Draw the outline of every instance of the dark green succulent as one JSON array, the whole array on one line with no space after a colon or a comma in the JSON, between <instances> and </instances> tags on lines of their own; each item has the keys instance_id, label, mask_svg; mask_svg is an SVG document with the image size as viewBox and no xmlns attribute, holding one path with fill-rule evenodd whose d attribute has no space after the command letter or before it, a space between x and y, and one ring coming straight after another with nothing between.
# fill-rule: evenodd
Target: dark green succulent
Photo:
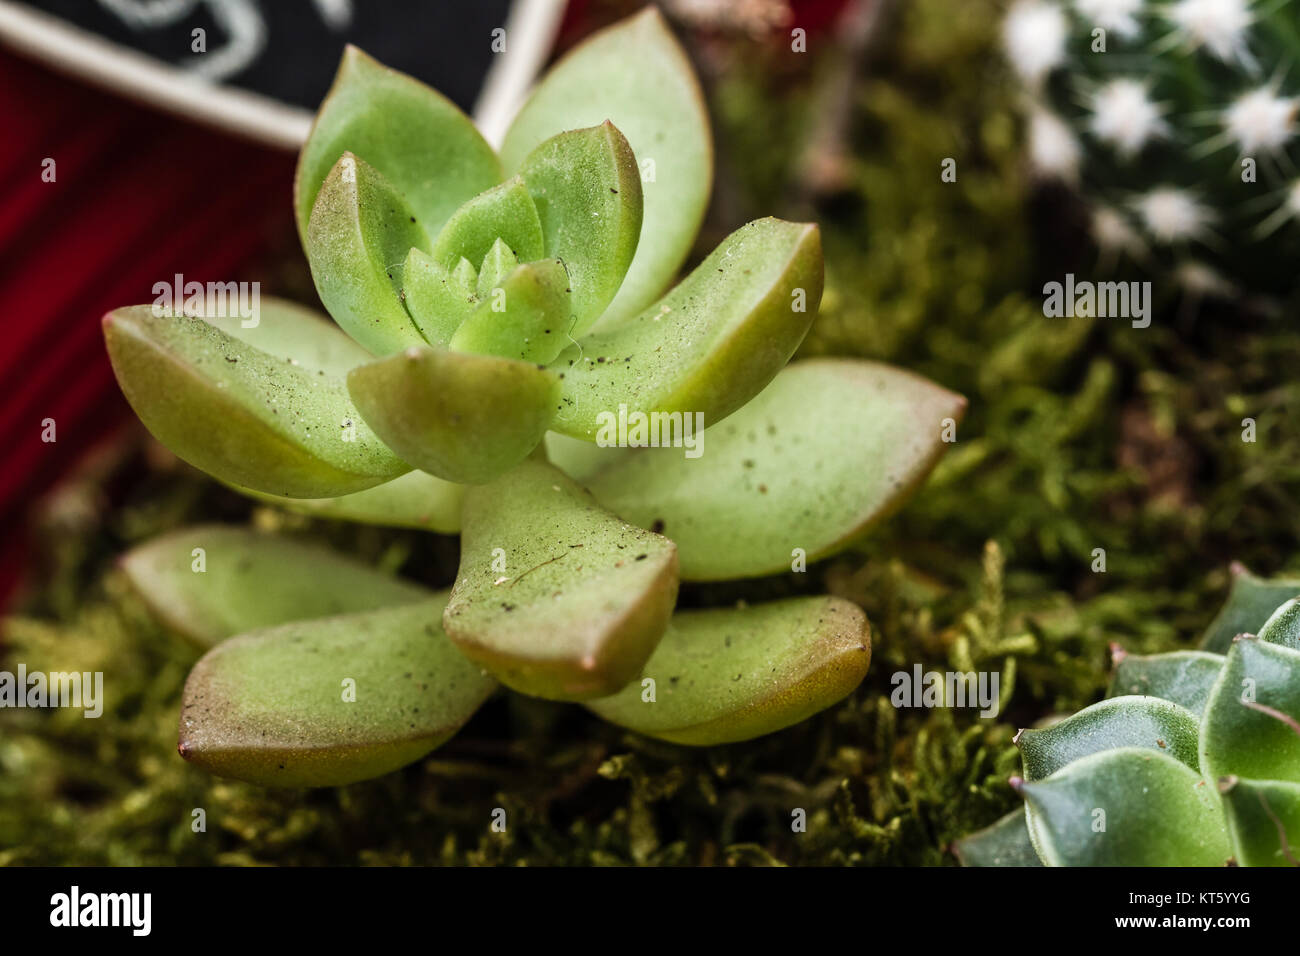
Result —
<instances>
[{"instance_id":1,"label":"dark green succulent","mask_svg":"<svg viewBox=\"0 0 1300 956\"><path fill-rule=\"evenodd\" d=\"M908 498L940 457L965 409L964 399L918 377L875 363L820 359L785 367L815 318L823 283L817 226L763 218L734 231L679 284L665 293L689 252L710 192L712 145L696 81L682 52L653 8L590 38L545 76L495 152L452 103L350 48L301 155L294 194L298 224L319 296L337 325L291 303L267 301L254 322L202 309L123 308L104 318L108 349L122 389L148 429L184 459L254 498L323 517L462 534L455 587L436 592L298 542L232 527L183 528L126 556L126 572L156 613L208 651L191 672L181 709L180 753L214 772L272 785L336 785L390 771L425 754L456 732L500 683L524 694L582 703L607 720L665 740L701 745L748 739L794 723L848 694L863 678L871 650L862 610L836 597L806 597L753 606L674 612L679 583L772 575L841 550ZM677 430L700 421L694 440L652 448L636 417Z\"/></svg>"},{"instance_id":2,"label":"dark green succulent","mask_svg":"<svg viewBox=\"0 0 1300 956\"><path fill-rule=\"evenodd\" d=\"M1300 581L1264 581L1238 569L1229 602L1204 636L1201 649L1146 656L1128 655L1116 647L1114 672L1108 698L1046 728L1021 730L1015 739L1023 757L1023 775L1010 781L1026 805L987 829L958 842L957 853L967 865L1061 865L1300 866L1300 597Z\"/></svg>"}]
</instances>

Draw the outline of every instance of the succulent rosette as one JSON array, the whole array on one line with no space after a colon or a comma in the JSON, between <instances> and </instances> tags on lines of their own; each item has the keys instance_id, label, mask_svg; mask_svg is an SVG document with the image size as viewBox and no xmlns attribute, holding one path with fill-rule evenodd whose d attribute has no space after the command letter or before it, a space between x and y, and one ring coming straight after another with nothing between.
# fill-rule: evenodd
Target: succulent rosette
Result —
<instances>
[{"instance_id":1,"label":"succulent rosette","mask_svg":"<svg viewBox=\"0 0 1300 956\"><path fill-rule=\"evenodd\" d=\"M1300 598L1300 580L1264 580L1239 570L1227 604L1204 636L1201 648L1147 656L1130 655L1117 648L1108 698L1048 727L1021 730L1015 738L1023 759L1023 775L1010 780L1025 806L982 831L958 842L957 854L968 865L1156 866L1300 866Z\"/></svg>"},{"instance_id":2,"label":"succulent rosette","mask_svg":"<svg viewBox=\"0 0 1300 956\"><path fill-rule=\"evenodd\" d=\"M667 741L704 745L747 739L798 722L854 690L871 657L867 621L857 606L833 597L803 597L751 606L675 611L679 583L771 575L844 549L905 500L938 461L966 401L918 376L871 362L820 359L787 365L816 315L824 274L817 226L765 218L738 228L674 287L710 196L712 148L705 110L690 65L654 8L592 36L548 72L494 151L462 113L438 93L350 48L301 154L293 197L300 232L318 294L333 322L290 302L264 301L256 320L138 306L110 312L103 325L120 386L147 428L183 459L252 497L322 517L461 535L460 571L451 590L432 590L290 538L221 526L180 529L127 555L124 568L144 599L163 620L206 650L187 682L180 723L181 755L218 774L280 786L336 785L388 772L422 756L454 734L500 684L527 695L582 703L604 719ZM613 416L705 424L698 456L621 434L615 448L600 431Z\"/></svg>"}]
</instances>

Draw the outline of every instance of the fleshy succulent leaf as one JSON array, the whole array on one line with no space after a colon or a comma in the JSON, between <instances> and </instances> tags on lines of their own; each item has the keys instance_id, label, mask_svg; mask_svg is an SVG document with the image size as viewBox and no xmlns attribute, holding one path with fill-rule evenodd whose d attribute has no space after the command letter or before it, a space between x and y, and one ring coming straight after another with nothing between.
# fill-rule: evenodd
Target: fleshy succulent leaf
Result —
<instances>
[{"instance_id":1,"label":"fleshy succulent leaf","mask_svg":"<svg viewBox=\"0 0 1300 956\"><path fill-rule=\"evenodd\" d=\"M1213 653L1226 654L1234 638L1240 634L1257 634L1272 613L1285 601L1300 595L1300 579L1294 578L1265 579L1254 575L1239 565L1234 565L1230 592L1224 605L1203 636L1200 648Z\"/></svg>"},{"instance_id":2,"label":"fleshy succulent leaf","mask_svg":"<svg viewBox=\"0 0 1300 956\"><path fill-rule=\"evenodd\" d=\"M636 315L658 296L675 275L689 251L707 205L712 175L712 147L706 108L689 60L653 5L640 14L591 36L550 70L515 119L501 149L506 169L517 170L532 150L559 130L568 130L611 121L624 133L640 165L644 194L643 228L634 260L608 312L608 320Z\"/></svg>"},{"instance_id":3,"label":"fleshy succulent leaf","mask_svg":"<svg viewBox=\"0 0 1300 956\"><path fill-rule=\"evenodd\" d=\"M463 256L473 262L480 262L498 239L503 241L519 260L525 262L542 258L545 251L543 231L536 207L521 178L516 176L470 200L456 212L439 233L434 243L432 257L443 269L452 270Z\"/></svg>"},{"instance_id":4,"label":"fleshy succulent leaf","mask_svg":"<svg viewBox=\"0 0 1300 956\"><path fill-rule=\"evenodd\" d=\"M485 255L479 267L476 285L476 297L482 300L500 285L503 279L519 265L519 259L503 240L497 239Z\"/></svg>"},{"instance_id":5,"label":"fleshy succulent leaf","mask_svg":"<svg viewBox=\"0 0 1300 956\"><path fill-rule=\"evenodd\" d=\"M985 828L956 841L953 845L953 851L964 867L1040 867L1042 863L1034 849L1027 830L1024 807L1020 807Z\"/></svg>"},{"instance_id":6,"label":"fleshy succulent leaf","mask_svg":"<svg viewBox=\"0 0 1300 956\"><path fill-rule=\"evenodd\" d=\"M460 510L465 486L445 481L422 471L413 470L386 483L358 492L331 498L309 499L281 497L231 485L234 490L264 503L274 505L289 511L314 517L392 527L405 527L445 534L456 534L460 527Z\"/></svg>"},{"instance_id":7,"label":"fleshy succulent leaf","mask_svg":"<svg viewBox=\"0 0 1300 956\"><path fill-rule=\"evenodd\" d=\"M146 604L162 623L204 649L236 634L298 620L406 604L428 598L427 590L328 550L283 537L232 526L202 525L169 532L129 551L121 560L125 575Z\"/></svg>"},{"instance_id":8,"label":"fleshy succulent leaf","mask_svg":"<svg viewBox=\"0 0 1300 956\"><path fill-rule=\"evenodd\" d=\"M1300 784L1293 782L1246 780L1231 776L1220 780L1219 789L1236 862L1240 866L1300 866Z\"/></svg>"},{"instance_id":9,"label":"fleshy succulent leaf","mask_svg":"<svg viewBox=\"0 0 1300 956\"><path fill-rule=\"evenodd\" d=\"M1293 598L1283 604L1273 613L1259 630L1257 636L1261 641L1286 647L1300 652L1300 599ZM1300 672L1296 676L1300 680Z\"/></svg>"},{"instance_id":10,"label":"fleshy succulent leaf","mask_svg":"<svg viewBox=\"0 0 1300 956\"><path fill-rule=\"evenodd\" d=\"M1206 785L1199 774L1175 758L1148 748L1122 747L1083 756L1041 781L1012 780L1013 786L1026 801L1030 833L1039 856L1048 865L1091 866L1223 866L1231 853L1213 786Z\"/></svg>"},{"instance_id":11,"label":"fleshy succulent leaf","mask_svg":"<svg viewBox=\"0 0 1300 956\"><path fill-rule=\"evenodd\" d=\"M123 392L142 421L156 437L185 460L224 481L272 494L310 498L347 494L388 481L410 469L376 438L347 395L342 372L367 354L330 323L301 307L273 301L262 303L256 327L244 329L239 322L155 314L149 305L117 310L104 317L104 330L110 359Z\"/></svg>"},{"instance_id":12,"label":"fleshy succulent leaf","mask_svg":"<svg viewBox=\"0 0 1300 956\"><path fill-rule=\"evenodd\" d=\"M824 270L817 226L768 218L752 222L730 234L708 258L657 304L611 331L594 333L564 351L551 365L565 374L564 396L553 429L570 435L596 441L604 418L626 405L631 413L673 412L703 414L705 427L713 426L758 394L789 359L803 339L818 309Z\"/></svg>"},{"instance_id":13,"label":"fleshy succulent leaf","mask_svg":"<svg viewBox=\"0 0 1300 956\"><path fill-rule=\"evenodd\" d=\"M313 208L304 244L316 289L328 312L345 331L374 355L385 355L424 341L402 300L403 268L411 248L428 249L428 239L401 197L378 171L350 153L345 153L324 180Z\"/></svg>"},{"instance_id":14,"label":"fleshy succulent leaf","mask_svg":"<svg viewBox=\"0 0 1300 956\"><path fill-rule=\"evenodd\" d=\"M601 446L586 440L574 438L557 432L548 432L546 439L546 448L549 460L573 479L584 485L589 485L592 479L602 471L627 457L631 450L624 448Z\"/></svg>"},{"instance_id":15,"label":"fleshy succulent leaf","mask_svg":"<svg viewBox=\"0 0 1300 956\"><path fill-rule=\"evenodd\" d=\"M543 440L560 389L559 377L542 367L505 358L439 350L424 346L354 368L348 376L348 390L364 418L397 454L414 466L448 481L469 484L487 482L522 461Z\"/></svg>"},{"instance_id":16,"label":"fleshy succulent leaf","mask_svg":"<svg viewBox=\"0 0 1300 956\"><path fill-rule=\"evenodd\" d=\"M594 37L550 73L506 135L513 180L467 119L441 96L350 47L299 159L294 210L317 290L342 332L295 313L256 337L226 321L115 312L104 323L118 376L135 384L151 427L238 491L306 514L464 532L455 589L439 595L325 551L239 529L194 528L128 555L125 571L161 617L210 649L189 676L179 728L180 754L212 772L271 786L334 786L387 772L426 753L458 730L500 680L528 695L588 702L592 710L647 736L704 746L749 739L795 724L854 691L870 661L869 627L861 608L835 597L802 598L673 616L680 574L674 541L622 519L545 457L546 429L591 442L617 411L698 416L715 429L771 383L804 339L822 297L822 254L817 226L765 218L737 230L678 288L651 305L685 258L707 201L712 153L705 112L687 59L653 9ZM929 436L911 433L942 408L959 418L965 401L924 383L889 403L861 402L846 412L819 391L813 415L894 412L904 421L836 435L872 446L879 478L851 502L813 481L814 507L782 504L783 526L700 547L702 577L730 575L722 550L756 548L747 565L782 570L790 556L778 536L813 518L816 556L842 546L909 493L939 457ZM784 449L768 411L762 439L794 496L795 457L851 487L856 477L832 466L830 450ZM751 490L744 434L714 430L726 453L710 507ZM618 452L603 462L573 456L573 470L602 475L638 458ZM841 395L898 384L880 369L863 381L840 381ZM765 526L758 498L738 513L741 525ZM703 541L709 531L688 516L680 524ZM780 417L795 447L802 430ZM633 142L614 125L626 116Z\"/></svg>"},{"instance_id":17,"label":"fleshy succulent leaf","mask_svg":"<svg viewBox=\"0 0 1300 956\"><path fill-rule=\"evenodd\" d=\"M769 574L790 569L794 549L801 548L809 560L826 556L848 545L876 522L893 512L919 485L948 446L943 441L945 419L961 420L966 400L922 378L884 365L841 359L818 359L791 364L747 406L704 432L701 456L689 459L679 448L649 448L628 452L589 478L590 487L607 506L632 522L661 530L678 544L684 580L713 580Z\"/></svg>"},{"instance_id":18,"label":"fleshy succulent leaf","mask_svg":"<svg viewBox=\"0 0 1300 956\"><path fill-rule=\"evenodd\" d=\"M287 300L268 297L261 300L257 316L246 320L237 315L213 316L196 312L192 314L232 337L295 367L303 367L315 374L323 370L329 376L340 377L357 364L369 360L369 353L341 331L325 316L313 309Z\"/></svg>"},{"instance_id":19,"label":"fleshy succulent leaf","mask_svg":"<svg viewBox=\"0 0 1300 956\"><path fill-rule=\"evenodd\" d=\"M1280 596L1268 591L1280 582L1252 580L1236 565L1233 595L1206 636L1217 647L1217 636L1249 627L1231 640L1225 656L1198 650L1129 657L1116 647L1110 698L1041 730L1022 730L1015 739L1024 759L1024 778L1012 778L1011 785L1025 800L1025 830L1038 857L1049 865L1300 865L1295 849L1300 827L1300 651L1293 646L1300 631L1300 601L1284 598L1270 614L1264 603ZM999 851L998 834L980 833L969 838L978 854L986 843L992 856Z\"/></svg>"},{"instance_id":20,"label":"fleshy succulent leaf","mask_svg":"<svg viewBox=\"0 0 1300 956\"><path fill-rule=\"evenodd\" d=\"M295 206L300 235L305 241L313 205L326 175L344 152L351 152L378 169L409 202L421 227L434 236L457 208L502 180L499 159L468 118L444 96L410 77L387 68L351 45L346 48L339 69L300 155L295 180Z\"/></svg>"},{"instance_id":21,"label":"fleshy succulent leaf","mask_svg":"<svg viewBox=\"0 0 1300 956\"><path fill-rule=\"evenodd\" d=\"M452 271L452 277L459 287L475 293L478 282L477 267L463 256Z\"/></svg>"},{"instance_id":22,"label":"fleshy succulent leaf","mask_svg":"<svg viewBox=\"0 0 1300 956\"><path fill-rule=\"evenodd\" d=\"M1104 700L1043 729L1022 729L1015 738L1023 759L1025 780L1041 780L1076 760L1101 751L1126 747L1141 747L1169 755L1193 770L1199 769L1198 746L1198 722L1196 716L1181 706L1155 697L1124 696Z\"/></svg>"},{"instance_id":23,"label":"fleshy succulent leaf","mask_svg":"<svg viewBox=\"0 0 1300 956\"><path fill-rule=\"evenodd\" d=\"M1201 651L1179 651L1153 655L1118 655L1108 695L1115 698L1124 695L1143 695L1160 698L1179 705L1199 717L1203 712L1214 685L1225 662L1224 656Z\"/></svg>"},{"instance_id":24,"label":"fleshy succulent leaf","mask_svg":"<svg viewBox=\"0 0 1300 956\"><path fill-rule=\"evenodd\" d=\"M457 330L450 343L452 350L501 356L541 364L551 361L568 341L564 331L567 326L570 300L565 269L557 260L544 259L519 265L502 278L495 288L485 290L478 305Z\"/></svg>"},{"instance_id":25,"label":"fleshy succulent leaf","mask_svg":"<svg viewBox=\"0 0 1300 956\"><path fill-rule=\"evenodd\" d=\"M534 456L492 483L467 490L462 518L462 552L459 574L443 621L449 635L466 655L490 671L504 684L527 695L575 700L611 694L638 675L663 633L674 605L678 586L676 550L669 540L625 523L599 506L591 495L551 465Z\"/></svg>"},{"instance_id":26,"label":"fleshy succulent leaf","mask_svg":"<svg viewBox=\"0 0 1300 956\"><path fill-rule=\"evenodd\" d=\"M403 288L399 294L414 323L425 341L437 347L446 347L458 327L476 306L476 277L462 270L449 271L436 263L429 255L412 246L407 255L402 270Z\"/></svg>"},{"instance_id":27,"label":"fleshy succulent leaf","mask_svg":"<svg viewBox=\"0 0 1300 956\"><path fill-rule=\"evenodd\" d=\"M633 681L612 697L588 702L587 707L604 719L646 735L681 744L708 746L746 740L788 727L837 702L854 690L865 676L870 657L869 627L860 607L834 597L804 597L744 607L679 612L674 615L656 651L645 664L642 681ZM653 694L649 694L645 679L653 680Z\"/></svg>"},{"instance_id":28,"label":"fleshy succulent leaf","mask_svg":"<svg viewBox=\"0 0 1300 956\"><path fill-rule=\"evenodd\" d=\"M1300 781L1300 652L1251 637L1235 639L1203 715L1200 737L1201 770L1211 780L1231 775L1246 778Z\"/></svg>"},{"instance_id":29,"label":"fleshy succulent leaf","mask_svg":"<svg viewBox=\"0 0 1300 956\"><path fill-rule=\"evenodd\" d=\"M210 651L198 662L187 680L181 708L178 748L184 758L212 773L268 786L307 787L341 785L387 773L423 756L455 734L493 690L496 684L455 650L438 623L447 596L445 592L411 604L288 624L231 638Z\"/></svg>"},{"instance_id":30,"label":"fleshy succulent leaf","mask_svg":"<svg viewBox=\"0 0 1300 956\"><path fill-rule=\"evenodd\" d=\"M641 183L633 153L622 133L608 121L601 125L560 133L537 146L524 160L519 171L536 206L544 236L545 255L562 261L570 277L573 320L564 327L575 337L583 333L596 321L618 292L634 256L642 227L642 202Z\"/></svg>"}]
</instances>

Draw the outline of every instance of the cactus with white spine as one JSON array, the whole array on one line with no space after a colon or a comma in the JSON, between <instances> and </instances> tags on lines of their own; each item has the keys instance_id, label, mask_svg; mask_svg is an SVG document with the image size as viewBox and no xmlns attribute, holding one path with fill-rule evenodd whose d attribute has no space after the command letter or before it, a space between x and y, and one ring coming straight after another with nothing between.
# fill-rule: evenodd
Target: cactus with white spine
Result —
<instances>
[{"instance_id":1,"label":"cactus with white spine","mask_svg":"<svg viewBox=\"0 0 1300 956\"><path fill-rule=\"evenodd\" d=\"M1283 297L1297 288L1292 258L1300 246L1300 142L1296 138L1300 98L1300 2L1285 0L1015 0L1004 23L1003 40L1009 61L1025 86L1030 162L1037 176L1071 185L1088 203L1091 232L1106 267L1126 258L1155 276L1172 277L1184 288L1197 293Z\"/></svg>"}]
</instances>

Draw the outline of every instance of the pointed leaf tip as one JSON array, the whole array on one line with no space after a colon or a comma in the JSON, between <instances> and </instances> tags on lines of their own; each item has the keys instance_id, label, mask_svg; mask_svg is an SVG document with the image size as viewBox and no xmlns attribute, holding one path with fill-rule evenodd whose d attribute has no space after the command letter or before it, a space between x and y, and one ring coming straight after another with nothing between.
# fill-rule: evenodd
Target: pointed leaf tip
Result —
<instances>
[{"instance_id":1,"label":"pointed leaf tip","mask_svg":"<svg viewBox=\"0 0 1300 956\"><path fill-rule=\"evenodd\" d=\"M530 152L556 132L612 122L627 139L639 165L644 197L641 235L632 264L602 323L633 316L652 302L672 280L689 251L707 205L712 179L712 144L705 102L690 61L656 9L649 8L590 36L557 63L542 80L511 125L501 150L506 169L517 170Z\"/></svg>"},{"instance_id":2,"label":"pointed leaf tip","mask_svg":"<svg viewBox=\"0 0 1300 956\"><path fill-rule=\"evenodd\" d=\"M445 269L430 256L413 246L407 254L402 270L402 288L399 294L410 316L420 333L429 344L441 348L446 347L461 324L477 305L473 267L463 257L450 269ZM461 267L461 263L469 266L468 271Z\"/></svg>"},{"instance_id":3,"label":"pointed leaf tip","mask_svg":"<svg viewBox=\"0 0 1300 956\"><path fill-rule=\"evenodd\" d=\"M642 191L636 161L624 135L608 121L602 125L560 133L537 146L522 162L518 172L533 199L544 237L545 256L562 261L569 277L571 320L563 326L572 336L579 336L593 324L617 294L632 261L642 232Z\"/></svg>"},{"instance_id":4,"label":"pointed leaf tip","mask_svg":"<svg viewBox=\"0 0 1300 956\"><path fill-rule=\"evenodd\" d=\"M325 178L313 207L304 244L315 286L323 304L342 329L373 354L384 355L424 342L402 299L402 269L412 247L427 251L429 240L399 193L374 167L350 153L344 153Z\"/></svg>"},{"instance_id":5,"label":"pointed leaf tip","mask_svg":"<svg viewBox=\"0 0 1300 956\"><path fill-rule=\"evenodd\" d=\"M434 243L432 257L442 268L452 271L462 257L480 263L497 239L503 240L522 262L543 258L544 252L544 237L537 209L521 178L516 176L475 197L459 208L438 235Z\"/></svg>"},{"instance_id":6,"label":"pointed leaf tip","mask_svg":"<svg viewBox=\"0 0 1300 956\"><path fill-rule=\"evenodd\" d=\"M449 346L452 350L505 357L531 363L544 363L552 361L569 339L566 332L569 320L571 298L565 267L558 260L544 259L516 266L498 280L495 287L483 290L482 300L465 319L451 338Z\"/></svg>"},{"instance_id":7,"label":"pointed leaf tip","mask_svg":"<svg viewBox=\"0 0 1300 956\"><path fill-rule=\"evenodd\" d=\"M335 80L321 107L299 157L294 186L294 199L300 236L305 242L312 208L326 174L344 152L352 152L379 170L410 203L419 224L433 236L459 206L502 180L500 161L469 119L452 102L419 81L385 66L350 43L345 49Z\"/></svg>"},{"instance_id":8,"label":"pointed leaf tip","mask_svg":"<svg viewBox=\"0 0 1300 956\"><path fill-rule=\"evenodd\" d=\"M1198 723L1195 715L1176 704L1153 697L1129 696L1112 698L1093 705L1045 729L1023 729L1016 734L1015 743L1022 755L1026 779L1032 781L1044 779L1074 761L1099 751L1124 747L1143 747L1174 757L1193 770L1198 768Z\"/></svg>"}]
</instances>

